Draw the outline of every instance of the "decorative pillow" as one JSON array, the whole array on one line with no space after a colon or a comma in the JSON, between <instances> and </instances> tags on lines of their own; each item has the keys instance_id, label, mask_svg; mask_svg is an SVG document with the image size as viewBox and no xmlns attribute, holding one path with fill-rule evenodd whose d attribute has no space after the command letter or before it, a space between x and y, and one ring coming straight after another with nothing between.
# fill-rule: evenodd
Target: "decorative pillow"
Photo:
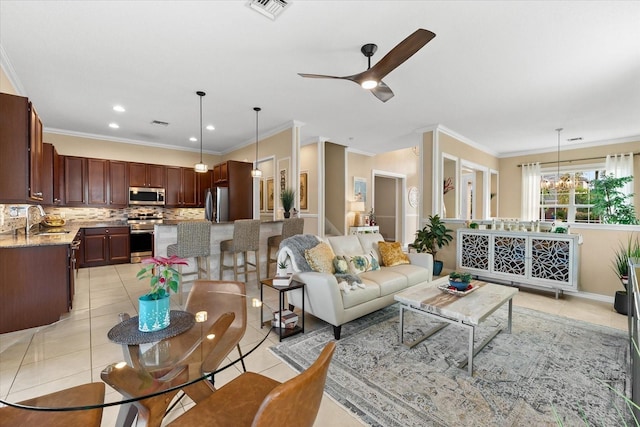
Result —
<instances>
[{"instance_id":1,"label":"decorative pillow","mask_svg":"<svg viewBox=\"0 0 640 427\"><path fill-rule=\"evenodd\" d=\"M312 248L305 250L305 258L309 265L314 271L333 274L334 272L333 260L335 256L334 252L327 243L322 242Z\"/></svg>"},{"instance_id":2,"label":"decorative pillow","mask_svg":"<svg viewBox=\"0 0 640 427\"><path fill-rule=\"evenodd\" d=\"M349 258L349 266L351 273L355 274L359 274L367 271L376 270L380 269L380 266L376 258L371 254L369 255L359 255L353 256Z\"/></svg>"},{"instance_id":3,"label":"decorative pillow","mask_svg":"<svg viewBox=\"0 0 640 427\"><path fill-rule=\"evenodd\" d=\"M403 264L409 264L410 262L408 258L402 250L400 242L378 242L378 248L381 255L383 266L393 266Z\"/></svg>"},{"instance_id":4,"label":"decorative pillow","mask_svg":"<svg viewBox=\"0 0 640 427\"><path fill-rule=\"evenodd\" d=\"M333 259L333 263L334 269L336 274L345 274L349 273L349 266L347 261L344 256L337 256Z\"/></svg>"}]
</instances>

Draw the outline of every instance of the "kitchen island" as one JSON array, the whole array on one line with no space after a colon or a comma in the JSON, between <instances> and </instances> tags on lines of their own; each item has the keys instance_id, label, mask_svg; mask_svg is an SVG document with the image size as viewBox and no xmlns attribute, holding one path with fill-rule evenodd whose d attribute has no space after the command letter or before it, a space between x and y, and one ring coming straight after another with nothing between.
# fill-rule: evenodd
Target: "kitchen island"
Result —
<instances>
[{"instance_id":1,"label":"kitchen island","mask_svg":"<svg viewBox=\"0 0 640 427\"><path fill-rule=\"evenodd\" d=\"M211 250L209 259L210 263L210 272L212 280L218 280L219 274L220 241L232 239L234 227L234 222L227 222L225 223L211 223L210 245ZM177 220L166 220L161 224L156 224L154 230L154 255L167 256L167 246L177 242L177 224L181 221ZM280 235L282 231L282 221L266 221L261 223L260 232L260 269L262 278L266 277L267 267L267 238L274 235ZM185 272L195 271L195 263L190 259L189 266L184 268ZM232 276L224 278L232 280Z\"/></svg>"}]
</instances>

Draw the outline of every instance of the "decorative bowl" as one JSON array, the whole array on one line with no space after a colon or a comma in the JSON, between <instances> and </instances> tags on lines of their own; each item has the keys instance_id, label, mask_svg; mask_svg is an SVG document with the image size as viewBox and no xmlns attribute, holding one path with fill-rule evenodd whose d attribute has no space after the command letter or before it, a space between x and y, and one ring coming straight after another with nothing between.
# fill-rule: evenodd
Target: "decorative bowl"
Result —
<instances>
[{"instance_id":1,"label":"decorative bowl","mask_svg":"<svg viewBox=\"0 0 640 427\"><path fill-rule=\"evenodd\" d=\"M460 291L464 291L468 288L469 284L470 283L465 282L461 282L457 281L449 280L449 284L454 287L458 290Z\"/></svg>"}]
</instances>

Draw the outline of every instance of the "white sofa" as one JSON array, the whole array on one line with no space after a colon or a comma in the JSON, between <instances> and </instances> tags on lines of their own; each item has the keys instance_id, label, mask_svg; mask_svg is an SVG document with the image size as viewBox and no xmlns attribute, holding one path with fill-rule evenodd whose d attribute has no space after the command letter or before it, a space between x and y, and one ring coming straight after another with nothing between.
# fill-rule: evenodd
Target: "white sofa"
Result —
<instances>
[{"instance_id":1,"label":"white sofa","mask_svg":"<svg viewBox=\"0 0 640 427\"><path fill-rule=\"evenodd\" d=\"M364 288L359 288L346 292L339 287L336 277L332 274L315 272L299 272L294 275L295 279L306 284L305 289L305 311L333 325L335 339L340 339L341 325L394 303L394 294L412 286L432 281L433 259L429 253L407 253L410 263L388 267L383 265L379 270L365 272L358 275L364 284ZM374 253L379 261L378 242L384 241L381 234L366 234L329 237L324 241L329 243L336 256L353 256ZM302 290L295 290L287 293L290 305L302 307Z\"/></svg>"}]
</instances>

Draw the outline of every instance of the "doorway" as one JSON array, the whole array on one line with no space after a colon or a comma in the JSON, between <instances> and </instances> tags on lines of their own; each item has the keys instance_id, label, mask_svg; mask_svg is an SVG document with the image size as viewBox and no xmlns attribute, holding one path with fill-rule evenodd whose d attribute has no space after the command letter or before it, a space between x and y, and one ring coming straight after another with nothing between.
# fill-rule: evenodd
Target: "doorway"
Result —
<instances>
[{"instance_id":1,"label":"doorway","mask_svg":"<svg viewBox=\"0 0 640 427\"><path fill-rule=\"evenodd\" d=\"M374 195L373 206L377 225L379 226L379 231L386 241L399 241L403 243L401 238L404 234L402 221L398 220L403 217L404 207L402 203L404 191L405 181L404 176L397 175L374 170Z\"/></svg>"}]
</instances>

